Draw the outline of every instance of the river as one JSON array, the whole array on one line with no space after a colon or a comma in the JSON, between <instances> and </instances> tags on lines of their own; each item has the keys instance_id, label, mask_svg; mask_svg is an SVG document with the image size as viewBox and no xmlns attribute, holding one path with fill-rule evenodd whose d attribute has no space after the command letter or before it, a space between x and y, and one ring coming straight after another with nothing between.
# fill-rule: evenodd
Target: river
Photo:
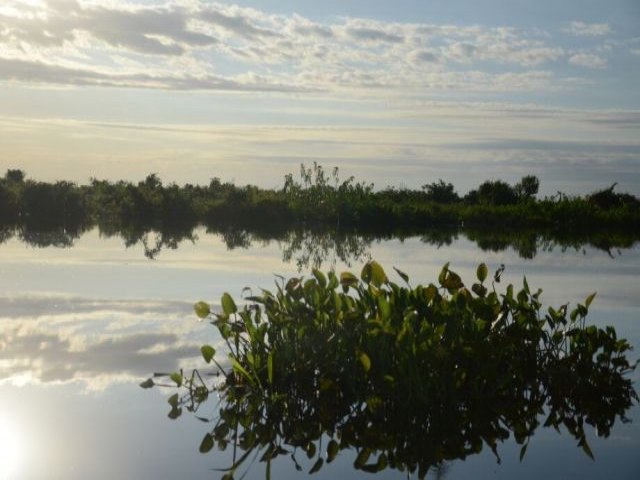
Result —
<instances>
[{"instance_id":1,"label":"river","mask_svg":"<svg viewBox=\"0 0 640 480\"><path fill-rule=\"evenodd\" d=\"M217 470L231 465L232 451L199 453L198 446L208 427L188 413L173 421L167 417L170 388L145 390L138 385L153 373L204 366L198 350L203 343L218 344L220 340L210 324L198 321L191 306L200 299L217 304L225 291L240 299L244 287L272 287L277 275L289 276L307 272L311 264L322 262L322 267L358 272L365 261L372 257L391 271L394 265L420 284L435 281L444 262L466 279L473 279L478 262L486 262L491 272L504 263L506 267L501 284L521 285L524 275L532 288L542 287L544 306L580 302L593 292L598 292L587 321L600 326L611 325L637 349L630 356L635 362L640 348L640 244L625 249L604 251L589 246L570 248L542 246L526 259L513 248L484 250L462 234L440 244L417 237L381 239L316 237L309 235L286 240L230 238L198 229L192 239L166 245L152 232L144 241L127 246L119 236L105 237L93 228L64 248L57 246L38 247L12 236L0 245L0 479L200 479L221 477ZM519 460L519 447L511 440L499 446L501 464L486 446L480 454L448 463L430 476L450 479L483 478L637 479L640 469L640 409L637 405L628 411L629 423L617 421L608 439L597 438L593 431L588 432L595 462L585 455L571 436L541 427L532 438L524 460ZM367 478L371 475L353 470L353 456L342 452L335 461L314 474L314 478ZM287 456L273 465L272 478L305 478L312 463L301 463L305 471L298 473ZM265 466L257 460L242 471L249 478L265 478ZM406 474L385 470L382 478L406 478ZM215 405L204 405L206 415L214 413ZM638 386L640 370L631 375Z\"/></svg>"}]
</instances>

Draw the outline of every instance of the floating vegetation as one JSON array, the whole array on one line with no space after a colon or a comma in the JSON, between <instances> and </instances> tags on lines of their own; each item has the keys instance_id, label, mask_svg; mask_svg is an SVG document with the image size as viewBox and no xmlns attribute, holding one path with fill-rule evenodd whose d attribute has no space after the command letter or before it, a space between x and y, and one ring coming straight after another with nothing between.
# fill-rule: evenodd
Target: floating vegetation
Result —
<instances>
[{"instance_id":1,"label":"floating vegetation","mask_svg":"<svg viewBox=\"0 0 640 480\"><path fill-rule=\"evenodd\" d=\"M635 368L625 356L632 347L610 327L587 326L585 319L595 293L569 312L567 305L541 313L540 290L532 291L526 281L518 293L510 284L502 294L496 291L504 266L491 277L485 264L477 267L477 281L467 288L458 274L445 265L436 284L411 286L408 276L396 269L403 285L390 281L380 264L370 260L364 267L359 278L348 271L339 275L314 270L309 278L280 279L274 292L263 290L261 295L247 298L248 304L239 309L229 293L221 297L222 312L213 314L207 302L196 303L195 312L202 319L209 318L224 340L230 368L222 368L221 352L206 344L201 349L205 362L216 364L222 379L216 387L204 380L199 372L170 374L171 382L186 390L169 398L171 419L179 417L183 408L196 412L213 391L219 398L219 410L213 418L198 417L214 425L201 441L200 452L233 445L242 452L222 477L231 479L252 452L267 464L267 475L273 458L288 455L300 471L302 459L308 457L312 474L346 449L357 451L354 468L368 472L379 472L388 468L415 473L423 479L431 468L490 448L499 460L498 445L512 436L520 446L522 459L536 429L542 425L566 430L588 456L593 457L584 428L590 424L600 436L608 436L617 418L626 422L625 412L639 399L627 375ZM151 388L159 378L146 380L141 386Z\"/></svg>"}]
</instances>

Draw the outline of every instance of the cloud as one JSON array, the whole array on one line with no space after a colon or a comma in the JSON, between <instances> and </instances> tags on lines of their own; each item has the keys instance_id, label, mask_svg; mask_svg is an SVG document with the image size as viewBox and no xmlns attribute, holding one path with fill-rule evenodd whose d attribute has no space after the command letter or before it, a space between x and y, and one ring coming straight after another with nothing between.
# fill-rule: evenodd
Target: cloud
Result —
<instances>
[{"instance_id":1,"label":"cloud","mask_svg":"<svg viewBox=\"0 0 640 480\"><path fill-rule=\"evenodd\" d=\"M573 65L584 67L592 69L606 69L608 65L607 59L595 54L585 52L581 52L573 55L569 58L569 62Z\"/></svg>"},{"instance_id":2,"label":"cloud","mask_svg":"<svg viewBox=\"0 0 640 480\"><path fill-rule=\"evenodd\" d=\"M589 24L579 21L572 21L565 31L572 34L576 36L587 36L594 37L607 35L613 32L610 27L607 23L595 23Z\"/></svg>"},{"instance_id":3,"label":"cloud","mask_svg":"<svg viewBox=\"0 0 640 480\"><path fill-rule=\"evenodd\" d=\"M0 78L4 80L29 82L33 83L69 85L92 85L118 87L184 90L248 91L295 92L309 91L308 89L294 85L289 85L282 83L277 79L250 74L235 77L224 77L212 75L195 76L161 75L155 75L144 73L118 73L48 64L44 62L0 58Z\"/></svg>"},{"instance_id":4,"label":"cloud","mask_svg":"<svg viewBox=\"0 0 640 480\"><path fill-rule=\"evenodd\" d=\"M317 37L321 39L329 39L333 37L334 33L331 26L323 25L309 20L296 14L295 13L287 23L287 28L291 36L313 37Z\"/></svg>"},{"instance_id":5,"label":"cloud","mask_svg":"<svg viewBox=\"0 0 640 480\"><path fill-rule=\"evenodd\" d=\"M474 56L479 52L479 48L473 44L461 42L456 42L450 46L449 51L449 58L453 58L451 59L462 62L468 62L472 60Z\"/></svg>"},{"instance_id":6,"label":"cloud","mask_svg":"<svg viewBox=\"0 0 640 480\"><path fill-rule=\"evenodd\" d=\"M431 64L439 62L439 58L436 53L429 50L424 49L414 50L415 51L410 52L409 57L410 62L417 64Z\"/></svg>"},{"instance_id":7,"label":"cloud","mask_svg":"<svg viewBox=\"0 0 640 480\"><path fill-rule=\"evenodd\" d=\"M211 23L239 36L249 39L262 38L260 37L275 38L282 37L279 33L265 28L261 28L254 25L249 18L238 15L230 15L214 9L202 11L198 16L207 22Z\"/></svg>"},{"instance_id":8,"label":"cloud","mask_svg":"<svg viewBox=\"0 0 640 480\"><path fill-rule=\"evenodd\" d=\"M41 296L0 297L1 314L0 323L0 381L25 381L41 383L78 381L103 388L114 382L135 381L156 371L175 371L179 366L193 363L198 356L200 344L198 332L207 326L192 320L192 305L185 302L149 300L109 300L73 297Z\"/></svg>"},{"instance_id":9,"label":"cloud","mask_svg":"<svg viewBox=\"0 0 640 480\"><path fill-rule=\"evenodd\" d=\"M479 142L463 142L447 145L448 148L486 150L522 150L559 151L592 154L621 154L629 156L637 156L640 152L640 143L623 143L603 142L581 141L565 141L543 140L510 138L512 139L501 139L487 140Z\"/></svg>"},{"instance_id":10,"label":"cloud","mask_svg":"<svg viewBox=\"0 0 640 480\"><path fill-rule=\"evenodd\" d=\"M188 47L204 47L216 44L218 39L204 33L190 30L187 25L189 18L189 12L182 8L176 7L129 8L121 7L85 6L75 2L63 2L49 1L46 5L46 16L38 16L23 18L11 18L7 16L0 16L0 26L4 30L3 37L6 42L15 42L41 46L62 46L75 41L80 32L115 47L122 48L145 54L158 55L182 55Z\"/></svg>"},{"instance_id":11,"label":"cloud","mask_svg":"<svg viewBox=\"0 0 640 480\"><path fill-rule=\"evenodd\" d=\"M25 8L0 10L0 80L27 83L66 85L91 85L184 90L214 90L345 93L374 94L373 90L388 88L393 95L404 96L410 89L426 92L436 88L459 91L545 89L560 85L569 86L573 80L546 66L568 55L568 51L553 38L538 29L525 30L507 26L460 25L395 22L348 17L317 22L296 14L275 14L262 10L200 0L178 0L131 2L124 0L66 2L45 0L36 6L20 1ZM608 25L573 22L570 28L585 35L608 30ZM571 62L602 69L602 62L577 53ZM542 79L538 71L545 71L551 78Z\"/></svg>"},{"instance_id":12,"label":"cloud","mask_svg":"<svg viewBox=\"0 0 640 480\"><path fill-rule=\"evenodd\" d=\"M404 42L404 36L393 31L392 27L388 25L384 25L378 22L374 22L361 20L351 20L343 28L345 34L352 39L360 42L369 43L387 43L396 44Z\"/></svg>"},{"instance_id":13,"label":"cloud","mask_svg":"<svg viewBox=\"0 0 640 480\"><path fill-rule=\"evenodd\" d=\"M136 301L126 300L110 300L63 296L58 295L50 296L40 296L0 297L0 318L9 318L13 320L24 318L35 318L45 315L54 315L85 314L90 312L103 311L125 313L134 315L146 313L169 315L176 315L191 311L192 303L173 301L140 300Z\"/></svg>"}]
</instances>

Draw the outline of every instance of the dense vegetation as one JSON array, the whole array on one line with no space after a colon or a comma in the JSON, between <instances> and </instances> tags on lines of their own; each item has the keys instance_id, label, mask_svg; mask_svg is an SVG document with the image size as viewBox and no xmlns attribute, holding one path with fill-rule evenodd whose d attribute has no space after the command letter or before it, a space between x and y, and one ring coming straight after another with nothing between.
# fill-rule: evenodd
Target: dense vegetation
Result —
<instances>
[{"instance_id":1,"label":"dense vegetation","mask_svg":"<svg viewBox=\"0 0 640 480\"><path fill-rule=\"evenodd\" d=\"M264 290L240 309L228 293L221 298L221 312L213 314L207 302L194 305L198 317L211 319L224 343L220 353L210 344L200 350L206 362L216 364L223 383L216 387L199 372L176 372L167 376L187 393L171 395L169 417L176 419L185 407L213 425L201 441L200 452L234 447L234 461L222 478L232 479L250 455L266 463L268 479L273 458L288 455L298 470L304 463L312 474L345 450L355 451L354 468L375 473L389 468L418 474L419 479L445 462L478 453L486 446L498 457L498 445L511 437L521 446L521 459L536 429L542 425L568 431L588 456L594 456L585 436L589 424L601 436L608 436L614 423L639 399L627 374L635 368L626 357L631 347L610 326L603 329L585 324L593 294L569 313L567 305L541 313L540 290L532 291L526 281L518 293L510 284L502 294L496 291L504 266L490 280L485 264L477 268L477 281L467 288L460 277L445 264L436 284L412 286L405 273L395 270L406 286L391 282L380 265L373 261L366 263L359 278L347 271L339 275L314 270L311 278L282 279L275 292ZM220 402L216 412L209 418L200 413L205 401L213 392ZM161 374L141 384L146 389L163 382Z\"/></svg>"},{"instance_id":2,"label":"dense vegetation","mask_svg":"<svg viewBox=\"0 0 640 480\"><path fill-rule=\"evenodd\" d=\"M374 191L373 185L357 182L352 178L341 181L335 168L330 175L318 165L308 168L301 166L300 180L296 181L291 174L287 175L282 189L274 190L223 183L216 177L206 186L188 184L181 187L175 184L163 185L155 173L136 184L120 181L115 183L94 179L87 185L80 186L67 182L46 183L28 180L21 170L9 170L0 181L0 225L18 224L30 226L62 225L73 228L88 224L97 224L114 229L153 227L162 230L182 229L201 223L220 226L246 227L276 231L294 227L317 228L329 226L341 230L414 230L437 226L481 228L511 227L541 228L565 231L611 229L640 232L640 200L633 195L615 192L613 187L582 197L570 197L560 193L552 198L536 199L540 183L535 176L526 176L514 186L499 180L485 182L461 197L451 184L440 181L424 185L421 190L389 188Z\"/></svg>"}]
</instances>

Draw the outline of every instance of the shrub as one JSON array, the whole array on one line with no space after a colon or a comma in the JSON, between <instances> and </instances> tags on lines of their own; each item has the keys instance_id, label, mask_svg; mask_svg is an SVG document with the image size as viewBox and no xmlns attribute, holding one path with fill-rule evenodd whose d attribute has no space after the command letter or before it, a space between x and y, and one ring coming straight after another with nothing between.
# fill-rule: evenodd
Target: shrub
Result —
<instances>
[{"instance_id":1,"label":"shrub","mask_svg":"<svg viewBox=\"0 0 640 480\"><path fill-rule=\"evenodd\" d=\"M597 427L599 435L608 435L616 417L621 416L638 398L627 375L633 368L624 354L631 348L625 340L618 339L612 327L601 329L584 324L593 295L569 313L566 306L541 314L540 290L532 292L526 281L518 293L510 284L501 295L495 289L504 268L498 269L489 286L487 265L478 266L477 281L467 288L460 277L445 264L436 284L411 286L406 273L396 270L406 287L390 281L381 266L372 260L364 266L359 278L348 271L338 275L314 270L310 279L295 277L278 284L275 292L263 290L262 295L248 298L249 304L239 309L229 293L221 298L222 312L213 315L209 305L201 301L194 307L199 318L211 318L225 342L231 368L222 368L211 345L202 346L204 361L216 363L224 376L219 414L199 447L202 452L233 443L245 452L229 469L224 478L231 478L251 452L261 452L269 472L271 459L287 453L301 469L295 454L299 449L312 460L311 474L333 460L342 449L356 449L355 469L375 472L390 468L415 472L423 479L431 467L481 451L485 444L497 455L497 444L513 435L523 455L544 411L547 415L545 426L564 426L588 455L593 455L585 437L584 423ZM170 379L189 390L184 396L174 395L170 400L172 418L179 416L183 405L196 410L212 390L196 371L189 376L175 372ZM154 385L152 378L141 385L147 388Z\"/></svg>"}]
</instances>

